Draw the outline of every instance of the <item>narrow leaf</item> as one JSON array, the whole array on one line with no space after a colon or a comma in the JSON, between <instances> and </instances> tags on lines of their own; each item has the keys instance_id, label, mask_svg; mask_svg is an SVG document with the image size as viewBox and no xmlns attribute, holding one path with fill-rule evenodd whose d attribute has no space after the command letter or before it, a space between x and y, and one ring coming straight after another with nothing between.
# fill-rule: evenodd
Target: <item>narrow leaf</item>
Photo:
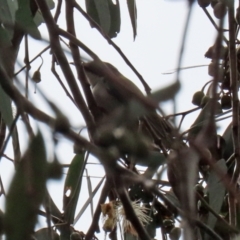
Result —
<instances>
[{"instance_id":1,"label":"narrow leaf","mask_svg":"<svg viewBox=\"0 0 240 240\"><path fill-rule=\"evenodd\" d=\"M30 7L30 3L29 0L18 0L18 5L19 7L17 11L16 12L16 21L19 26L27 33L31 35L33 38L37 39L41 39L41 35L35 23L34 24L33 18Z\"/></svg>"},{"instance_id":2,"label":"narrow leaf","mask_svg":"<svg viewBox=\"0 0 240 240\"><path fill-rule=\"evenodd\" d=\"M111 38L116 37L117 33L119 33L120 29L121 20L120 19L120 8L118 0L117 1L115 5L111 0L85 0L86 8L87 12L92 19L101 27L105 34L106 34Z\"/></svg>"},{"instance_id":3,"label":"narrow leaf","mask_svg":"<svg viewBox=\"0 0 240 240\"><path fill-rule=\"evenodd\" d=\"M16 240L29 239L34 229L37 219L37 211L42 203L46 188L47 172L46 174L47 163L44 143L42 137L39 132L36 137L34 137L29 145L29 147L18 166L18 167L11 183L9 191L6 198L6 211L4 221L6 236L6 240ZM15 203L17 198L17 204Z\"/></svg>"},{"instance_id":4,"label":"narrow leaf","mask_svg":"<svg viewBox=\"0 0 240 240\"><path fill-rule=\"evenodd\" d=\"M0 0L0 14L1 18L0 33L0 47L8 47L12 45L11 41L13 34L13 28L9 28L8 29L7 24L12 25L14 24L14 18L15 12L17 8L17 3L16 1L4 0ZM7 23L6 25L4 24Z\"/></svg>"},{"instance_id":5,"label":"narrow leaf","mask_svg":"<svg viewBox=\"0 0 240 240\"><path fill-rule=\"evenodd\" d=\"M226 129L223 135L224 141L225 139L225 144L223 152L223 158L226 160L232 155L234 150L233 146L232 131L232 123L230 123Z\"/></svg>"},{"instance_id":6,"label":"narrow leaf","mask_svg":"<svg viewBox=\"0 0 240 240\"><path fill-rule=\"evenodd\" d=\"M84 158L85 152L83 152L79 154L76 154L71 163L69 168L65 182L63 198L63 207L64 211L65 219L67 223L72 224L74 219L75 212L79 196L84 169L85 164L84 163Z\"/></svg>"},{"instance_id":7,"label":"narrow leaf","mask_svg":"<svg viewBox=\"0 0 240 240\"><path fill-rule=\"evenodd\" d=\"M129 14L131 21L133 31L133 35L134 41L137 34L137 11L136 4L135 0L127 0L127 3Z\"/></svg>"},{"instance_id":8,"label":"narrow leaf","mask_svg":"<svg viewBox=\"0 0 240 240\"><path fill-rule=\"evenodd\" d=\"M170 100L172 100L176 95L180 89L181 87L181 85L179 81L175 81L174 83L164 88L160 89L156 91L151 94L151 98L158 102L162 102Z\"/></svg>"},{"instance_id":9,"label":"narrow leaf","mask_svg":"<svg viewBox=\"0 0 240 240\"><path fill-rule=\"evenodd\" d=\"M45 22L40 11L37 11L34 17L34 23L35 23L37 27L41 25L41 24ZM47 0L46 2L50 10L52 10L55 6L55 4L53 0Z\"/></svg>"},{"instance_id":10,"label":"narrow leaf","mask_svg":"<svg viewBox=\"0 0 240 240\"><path fill-rule=\"evenodd\" d=\"M206 120L209 118L210 114L210 106L211 106L210 102L206 104L199 114L195 121L190 128L188 136L188 139L195 139L195 138L200 132L204 127L207 122Z\"/></svg>"},{"instance_id":11,"label":"narrow leaf","mask_svg":"<svg viewBox=\"0 0 240 240\"><path fill-rule=\"evenodd\" d=\"M221 209L225 194L225 188L223 182L222 184L222 180L227 172L227 168L226 163L224 159L220 159L215 165L217 169L221 170L223 176L220 178L213 168L210 174L208 180L208 184L207 184L209 195L209 206L218 214L219 214ZM209 213L207 224L209 227L213 229L216 223L217 219L213 214Z\"/></svg>"},{"instance_id":12,"label":"narrow leaf","mask_svg":"<svg viewBox=\"0 0 240 240\"><path fill-rule=\"evenodd\" d=\"M110 12L111 18L111 24L110 29L108 33L109 37L112 38L117 36L117 35L120 31L121 22L120 9L119 0L116 0L116 4L113 4L112 0L108 0Z\"/></svg>"},{"instance_id":13,"label":"narrow leaf","mask_svg":"<svg viewBox=\"0 0 240 240\"><path fill-rule=\"evenodd\" d=\"M106 0L94 0L97 11L99 19L99 22L101 27L105 33L108 33L110 29L111 21L110 11L108 1Z\"/></svg>"},{"instance_id":14,"label":"narrow leaf","mask_svg":"<svg viewBox=\"0 0 240 240\"><path fill-rule=\"evenodd\" d=\"M2 115L2 119L3 118L5 123L10 127L13 121L12 109L11 105L11 101L9 97L4 91L0 85L0 111Z\"/></svg>"}]
</instances>

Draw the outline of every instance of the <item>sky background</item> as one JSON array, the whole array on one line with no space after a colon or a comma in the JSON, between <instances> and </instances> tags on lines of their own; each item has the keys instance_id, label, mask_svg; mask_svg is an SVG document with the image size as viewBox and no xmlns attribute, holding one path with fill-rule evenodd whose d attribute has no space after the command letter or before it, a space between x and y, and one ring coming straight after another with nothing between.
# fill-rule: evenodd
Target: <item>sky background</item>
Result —
<instances>
[{"instance_id":1,"label":"sky background","mask_svg":"<svg viewBox=\"0 0 240 240\"><path fill-rule=\"evenodd\" d=\"M175 81L176 74L163 74L176 68L178 60L182 35L187 13L187 1L183 0L137 0L138 21L137 34L135 41L133 41L133 33L127 8L126 1L120 0L121 12L121 30L117 37L113 40L127 56L132 63L151 87L153 91L168 85ZM216 31L201 8L196 3L193 8L192 16L185 45L183 61L181 67L209 64L210 60L205 58L204 55L208 48L213 45L216 37ZM91 28L89 24L81 14L75 10L75 21L77 24L77 37L92 50L104 61L109 62L119 69L122 73L130 79L143 91L143 88L139 80L121 58L114 48L105 41L96 30ZM73 105L57 82L56 78L50 73L51 57L48 50L43 56L44 62L41 70L42 80L37 86L45 95L57 104L69 118L70 122L76 129L80 129L84 124L82 117ZM195 107L191 102L193 93L200 90L204 84L212 78L207 74L207 67L202 67L182 71L180 75L181 89L176 98L176 106L177 112L185 111ZM60 139L56 152L61 163L70 163L74 155L72 145L69 141ZM61 210L62 206L63 181L50 181L48 185L54 200ZM9 179L13 171L13 164L7 160L3 158L0 164L0 173L5 187L9 186ZM50 114L53 114L46 104L38 91L34 95L34 84L30 84L29 93L30 100L37 106ZM88 164L87 168L90 175L93 189L97 184L104 173L101 166ZM35 130L39 127L44 131L44 135L49 157L50 160L53 155L53 147L50 130L42 124L32 124ZM30 59L37 55L47 44L40 41L33 40L29 37L29 45ZM76 225L75 229L86 232L91 222L91 214L89 208L85 214ZM84 177L78 208L78 211L88 198L87 182ZM25 130L20 120L19 125L21 147L23 152L26 147L26 137ZM186 130L192 124L198 113L198 112L187 116L182 126L182 130ZM171 101L161 105L167 115L172 113L173 107ZM42 62L40 58L31 64L31 74L33 74ZM16 70L23 64L24 54L24 45L20 50L19 66L16 66ZM48 34L43 23L40 28L43 38L48 39ZM64 11L59 21L58 25L65 29ZM7 149L7 155L13 156L10 145ZM3 207L4 201L3 195L0 199L0 203ZM22 74L20 78L20 82L24 83L24 75ZM85 9L84 1L77 1ZM212 16L212 7L207 7ZM87 135L86 131L83 131L83 136ZM97 196L94 203L96 205L98 198ZM100 239L104 239L99 235L96 236ZM90 159L92 163L97 161ZM222 127L220 134L224 129Z\"/></svg>"}]
</instances>

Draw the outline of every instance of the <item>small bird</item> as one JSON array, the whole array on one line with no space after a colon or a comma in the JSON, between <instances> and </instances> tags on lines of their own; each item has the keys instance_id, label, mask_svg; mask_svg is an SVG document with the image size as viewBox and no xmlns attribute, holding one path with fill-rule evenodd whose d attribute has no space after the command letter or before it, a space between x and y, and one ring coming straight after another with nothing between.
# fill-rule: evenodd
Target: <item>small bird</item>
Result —
<instances>
[{"instance_id":1,"label":"small bird","mask_svg":"<svg viewBox=\"0 0 240 240\"><path fill-rule=\"evenodd\" d=\"M112 112L120 107L126 106L133 98L133 95L131 95L121 87L117 87L114 81L104 74L106 69L124 85L128 89L133 93L139 96L145 97L140 90L134 83L120 73L114 66L109 63L103 62L99 64L99 62L92 61L87 63L83 63L84 70L91 88L94 98L98 106L106 112L107 114ZM156 112L152 110L147 112L146 116L141 116L140 119L148 125L148 132L150 129L151 135L154 133L154 138L160 140L166 148L170 148L173 141L173 126L167 121L156 113ZM105 65L105 68L100 67L102 63Z\"/></svg>"}]
</instances>

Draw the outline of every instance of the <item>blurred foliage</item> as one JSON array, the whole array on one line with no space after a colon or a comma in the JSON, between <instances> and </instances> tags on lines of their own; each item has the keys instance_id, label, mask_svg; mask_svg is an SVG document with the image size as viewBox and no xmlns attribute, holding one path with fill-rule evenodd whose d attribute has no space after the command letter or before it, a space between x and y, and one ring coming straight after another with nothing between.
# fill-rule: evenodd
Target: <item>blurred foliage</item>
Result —
<instances>
[{"instance_id":1,"label":"blurred foliage","mask_svg":"<svg viewBox=\"0 0 240 240\"><path fill-rule=\"evenodd\" d=\"M100 231L100 216L103 215L101 226L108 239L117 240L119 233L124 240L140 239L145 240L156 238L156 233L160 228L162 239L178 240L239 239L240 229L239 180L240 169L239 104L238 100L240 59L239 42L239 6L234 6L233 1L211 0L186 1L190 17L193 5L197 4L216 27L218 35L216 42L204 53L209 60L208 74L213 79L191 96L194 108L184 112L163 116L160 104L165 101L175 101L176 94L181 94L181 80L178 75L181 70L181 55L176 73L176 80L171 84L150 94L150 88L121 50L111 39L117 37L121 29L121 5L119 0L85 0L86 11L75 1L66 1L62 6L62 1L42 0L0 0L0 136L1 158L5 157L14 163L15 171L7 192L0 175L0 195L5 201L5 209L0 211L0 233L8 240L42 239L81 240L92 240L98 238L94 235ZM78 11L89 21L90 27L96 28L107 42L112 45L133 71L140 79L146 91L147 97L127 78L120 73L115 66L104 62L77 37L75 31L78 23L73 17L73 10ZM39 108L28 95L30 79L37 85L41 81L41 71L45 58L52 58L52 65L49 69L49 78L56 78L71 102L83 116L89 137L82 137L81 130L71 125L71 116L66 116L61 108L64 100L54 103L39 88L39 92L52 112L52 117L46 111ZM106 173L94 190L87 170L88 199L84 204L80 196L87 194L83 191L82 184L89 156L96 157ZM48 179L62 180L64 166L68 168L63 187L63 210L54 202L53 197L47 188ZM48 46L32 59L29 59L28 35L36 41L47 41L41 39L45 34L38 27L43 23L47 26L50 41ZM59 139L69 139L74 145L74 155L68 166L60 164L56 153ZM133 32L133 39L137 38L137 0L127 0L129 19ZM75 229L74 225L81 218L84 211L91 206L92 222L88 229ZM24 65L18 72L14 72L14 68L20 55L19 49L23 44L25 48ZM197 118L189 124L189 128L183 132L181 126L186 116L199 110ZM232 121L221 136L217 127L219 122L231 117ZM31 78L29 73L32 63L41 56L42 62ZM94 61L83 64L84 59L80 54L79 48L85 51ZM64 52L61 43L64 36L69 42L69 53ZM46 219L45 227L37 229L38 215ZM8 156L9 139L12 139L13 158ZM40 122L45 124L52 138L47 138ZM93 199L100 192L97 207L93 209ZM228 15L227 34L223 31L223 24ZM66 32L58 21L59 17L66 22ZM25 86L20 83L21 73L25 73ZM24 129L19 137L18 127ZM50 49L51 55L42 55ZM49 150L48 143L53 146L53 151ZM57 65L63 73L58 74ZM21 153L24 143L27 148ZM70 61L77 74L70 67ZM77 206L82 207L78 213ZM187 30L190 19L186 24Z\"/></svg>"}]
</instances>

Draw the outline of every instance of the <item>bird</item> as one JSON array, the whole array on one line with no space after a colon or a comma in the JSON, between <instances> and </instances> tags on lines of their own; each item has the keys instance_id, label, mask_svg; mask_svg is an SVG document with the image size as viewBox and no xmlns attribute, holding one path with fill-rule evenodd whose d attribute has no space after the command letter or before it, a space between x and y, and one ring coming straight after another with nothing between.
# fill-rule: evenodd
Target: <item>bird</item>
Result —
<instances>
[{"instance_id":1,"label":"bird","mask_svg":"<svg viewBox=\"0 0 240 240\"><path fill-rule=\"evenodd\" d=\"M135 96L144 97L144 95L138 87L130 80L117 70L118 69L111 64L106 62L101 62L94 60L89 62L82 64L87 78L88 83L90 84L92 93L96 103L106 114L110 114L120 108L126 107ZM147 125L148 133L150 130L150 135L154 134L155 142L158 138L165 148L169 149L174 141L173 135L174 129L172 124L162 117L154 110L148 110L144 116L139 116L139 119ZM129 90L127 91L116 83L111 77L112 76L116 79ZM134 94L129 94L131 91Z\"/></svg>"}]
</instances>

